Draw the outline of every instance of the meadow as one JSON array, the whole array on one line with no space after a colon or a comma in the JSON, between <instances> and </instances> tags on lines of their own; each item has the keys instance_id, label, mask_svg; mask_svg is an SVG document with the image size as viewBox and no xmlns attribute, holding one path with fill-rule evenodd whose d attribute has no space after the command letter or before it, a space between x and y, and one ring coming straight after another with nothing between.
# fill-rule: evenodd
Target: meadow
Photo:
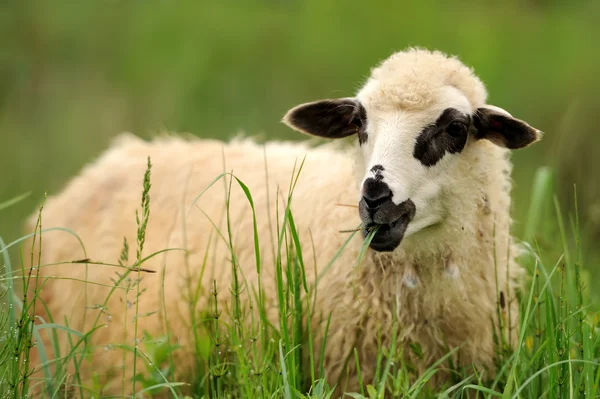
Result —
<instances>
[{"instance_id":1,"label":"meadow","mask_svg":"<svg viewBox=\"0 0 600 399\"><path fill-rule=\"evenodd\" d=\"M249 287L238 270L230 220L230 204L226 201L226 231L216 231L230 249L234 278L229 292L218 292L193 281L180 298L166 298L162 291L159 318L164 321L164 335L154 336L138 329L139 318L153 315L131 316L138 343L114 342L109 350L121 350L124 356L142 357L145 368L133 370L134 379L128 380L123 369L121 397L129 397L126 392L136 392L135 397L214 398L333 398L335 386L327 385L322 365L314 363L313 335L308 327L317 287L305 286L308 264L303 260L311 251L300 244L292 210L293 184L270 244L277 250L275 266L261 263L260 241L268 238L254 235L256 268L275 267L275 293L266 293L249 302L240 302L240 293ZM597 397L600 369L598 359L600 348L599 320L586 293L590 284L582 266L578 214L565 223L558 200L554 197L554 220L557 224L563 254L552 260L534 244L521 259L527 269L528 285L520 297L520 330L517 348L513 349L500 337L496 338L496 361L499 372L492 378L467 367L457 369L449 359L453 349L422 374L415 375L411 365L405 362L400 343L393 340L390 346L378 346L376 376L370 384L361 384L360 391L346 393L346 397L360 398L485 397L518 398ZM34 317L45 304L36 294L49 281L35 270L53 265L40 263L40 254L33 247L21 245L26 236L8 244L0 240L5 268L1 276L3 313L0 322L3 328L0 355L1 397L24 398L34 396L65 398L107 397L94 376L84 379L78 374L89 353L107 351L108 347L89 346L89 337L106 325L106 315L116 310L106 308L109 296L117 295L132 299L143 295L138 285L141 274L159 272L144 267L144 262L162 252L147 254L142 251L150 218L151 162L149 158L141 194L140 206L136 212L137 234L135 243L124 242L121 256L114 264L98 263L88 259L73 261L98 267L121 266L114 277L114 285L104 303L86 307L86 311L95 321L90 331L77 331L49 315L47 320ZM192 316L193 345L185 348L173 343L180 332L169 329L166 300L183 300ZM552 195L552 178L546 169L539 169L536 176L526 231L536 232L544 215L543 201ZM195 362L187 380L177 380L173 375L177 372L176 351L194 352ZM275 326L266 320L265 300L269 294L277 298L279 319ZM435 374L447 368L454 370L451 381L435 390L427 383ZM243 182L224 173L216 177L213 184L225 179L226 188L235 183L242 188L249 204L253 203L252 194ZM56 229L42 230L43 211L41 207L33 239L39 241ZM21 261L12 262L7 250L12 246L20 246ZM227 311L217 305L217 295L225 295L231 301ZM42 365L34 368L31 362L32 349L39 351ZM60 347L57 333L69 332L68 345ZM197 312L201 296L209 297L209 307ZM506 319L506 310L500 299L497 306L498 314ZM40 336L47 331L50 337L49 344L43 345ZM129 245L135 246L136 259L128 258ZM18 199L0 205L0 210L7 210ZM26 267L26 256L35 267ZM505 331L513 327L503 324L500 330ZM359 372L360 382L360 362L354 353ZM360 254L355 267L362 266ZM205 261L210 255L210 246L204 256ZM185 272L187 264L178 266ZM417 354L421 349L410 347Z\"/></svg>"},{"instance_id":2,"label":"meadow","mask_svg":"<svg viewBox=\"0 0 600 399\"><path fill-rule=\"evenodd\" d=\"M111 1L78 3L42 0L4 3L0 8L0 254L1 311L0 320L0 397L26 397L29 386L46 386L49 397L92 396L76 379L60 370L46 373L43 381L28 379L28 351L36 332L30 314L37 299L23 297L23 287L36 283L24 269L24 279L16 278L26 257L36 257L29 247L20 248L23 220L41 205L45 192L55 193L85 164L98 155L119 132L130 131L146 139L163 130L189 132L198 136L227 139L240 132L266 139L302 139L278 122L290 106L313 99L351 95L367 75L370 67L394 51L413 44L454 53L476 70L488 87L491 101L546 132L543 141L527 152L514 152L513 214L515 234L530 245L530 254L523 259L531 278L522 299L522 335L515 353L499 348L498 359L502 372L492 381L480 381L471 369L458 372L455 383L440 392L425 392L428 373L415 383L409 379L398 355L382 347L378 379L373 387L365 386L355 397L461 397L478 390L485 398L596 397L599 378L598 291L593 289L600 274L600 232L599 127L600 53L598 49L600 1L451 2L427 1L416 3L344 1L260 1L219 2ZM250 372L256 359L244 350L233 353L234 373L215 352L215 338L199 340L197 377L190 387L172 381L171 347L167 337L153 337L157 345L138 355L151 359L135 384L147 397L158 392L174 397L303 397L327 397L331 389L320 379L319 370L302 370L296 357L281 351L299 344L310 352L310 338L303 334L284 336L275 327L263 339L275 343L260 356L271 367L259 376ZM294 230L286 221L303 215L284 214L282 235L293 242ZM285 250L278 267L289 273L297 273ZM306 309L291 296L284 301L291 310ZM280 295L291 295L301 287L281 287ZM231 330L229 336L246 337L248 332ZM64 362L73 361L75 353L65 352ZM67 328L57 320L55 328Z\"/></svg>"}]
</instances>

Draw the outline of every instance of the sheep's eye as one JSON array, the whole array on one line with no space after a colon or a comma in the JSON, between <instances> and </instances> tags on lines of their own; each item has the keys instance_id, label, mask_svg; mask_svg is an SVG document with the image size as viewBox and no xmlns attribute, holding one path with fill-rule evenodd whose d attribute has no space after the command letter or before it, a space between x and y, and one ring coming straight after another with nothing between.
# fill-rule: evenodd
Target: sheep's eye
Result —
<instances>
[{"instance_id":1,"label":"sheep's eye","mask_svg":"<svg viewBox=\"0 0 600 399\"><path fill-rule=\"evenodd\" d=\"M446 128L446 133L450 135L451 136L456 137L460 136L465 132L466 128L465 124L457 121L452 121Z\"/></svg>"}]
</instances>

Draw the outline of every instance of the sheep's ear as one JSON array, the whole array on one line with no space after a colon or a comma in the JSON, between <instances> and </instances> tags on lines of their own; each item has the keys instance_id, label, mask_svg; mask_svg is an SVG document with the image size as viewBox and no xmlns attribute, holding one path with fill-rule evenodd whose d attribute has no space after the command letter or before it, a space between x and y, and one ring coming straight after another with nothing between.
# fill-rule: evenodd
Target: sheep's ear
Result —
<instances>
[{"instance_id":1,"label":"sheep's ear","mask_svg":"<svg viewBox=\"0 0 600 399\"><path fill-rule=\"evenodd\" d=\"M486 105L476 110L474 117L474 125L476 129L476 138L485 138L502 147L512 149L516 149L525 147L540 140L543 134L541 131L532 127L523 121L512 117L509 113L501 108L490 105Z\"/></svg>"},{"instance_id":2,"label":"sheep's ear","mask_svg":"<svg viewBox=\"0 0 600 399\"><path fill-rule=\"evenodd\" d=\"M324 100L298 105L287 112L282 121L290 127L301 132L320 137L333 139L346 137L359 132L365 118L365 113L364 109L358 102L353 99L347 98L342 99Z\"/></svg>"}]
</instances>

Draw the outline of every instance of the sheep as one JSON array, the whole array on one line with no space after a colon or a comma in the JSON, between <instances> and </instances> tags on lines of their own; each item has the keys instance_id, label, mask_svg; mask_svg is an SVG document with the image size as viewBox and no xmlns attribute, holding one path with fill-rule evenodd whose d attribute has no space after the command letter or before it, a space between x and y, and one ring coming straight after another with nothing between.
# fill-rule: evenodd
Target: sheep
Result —
<instances>
[{"instance_id":1,"label":"sheep","mask_svg":"<svg viewBox=\"0 0 600 399\"><path fill-rule=\"evenodd\" d=\"M189 317L182 295L195 280L208 292L215 280L217 291L227 293L231 284L230 252L224 243L211 238L223 212L225 187L219 183L204 191L219 173L230 170L248 186L253 196L263 266L261 275L268 318L275 323L279 316L274 286L273 251L267 242L273 232L278 193L288 191L297 162L306 157L293 194L292 209L303 248L314 248L315 265L308 265L306 278L311 285L349 237L339 231L363 226L319 280L312 327L316 354L320 353L328 317L330 325L323 361L327 380L341 391L358 389L355 362L346 360L356 350L365 384L373 380L379 340L384 347L397 339L403 356L419 374L454 348L454 365L471 365L494 376L494 335L503 334L509 345L515 345L519 316L517 296L525 271L516 260L523 250L510 233L511 150L526 147L540 139L543 133L499 107L486 104L487 92L481 80L456 57L416 47L392 54L372 69L369 78L355 96L301 104L291 109L282 119L290 128L319 138L336 139L316 147L307 142L271 142L261 146L249 138L225 142L166 134L148 142L123 133L103 155L67 184L62 192L46 200L42 227L66 227L76 232L85 245L85 253L76 237L59 231L44 234L41 266L40 273L47 276L68 276L71 280L51 279L39 293L56 321L67 317L73 330L88 331L94 317L83 318L84 308L104 302L116 271L93 264L59 263L82 258L114 263L121 253L123 236L134 244L136 231L134 211L138 205L147 156L153 163L150 214L145 246L147 254L166 248L186 248L189 252L175 251L148 260L143 267L164 272L164 288L159 275L144 275L140 287L146 292L138 298L139 314L161 310L160 293L163 289L169 326L183 346L190 344ZM122 365L130 379L133 360L110 346L118 342L132 344L134 338L131 326L132 309L126 315L121 293L112 297L100 319L108 325L91 335L91 345L100 348L88 356L105 392L120 392ZM257 285L252 217L244 192L233 184L231 194L231 228L235 253L245 280L251 286ZM156 315L138 318L139 328L159 337L164 331L164 321ZM192 351L176 351L178 370L190 370L193 364ZM449 374L438 373L434 383L444 383ZM208 294L200 298L199 309L208 307ZM369 237L368 250L359 260L365 237ZM205 273L201 273L206 251L210 253ZM28 231L33 231L37 214L28 221ZM247 289L240 299L250 302ZM420 356L409 348L421 347ZM92 282L83 289L82 279Z\"/></svg>"}]
</instances>

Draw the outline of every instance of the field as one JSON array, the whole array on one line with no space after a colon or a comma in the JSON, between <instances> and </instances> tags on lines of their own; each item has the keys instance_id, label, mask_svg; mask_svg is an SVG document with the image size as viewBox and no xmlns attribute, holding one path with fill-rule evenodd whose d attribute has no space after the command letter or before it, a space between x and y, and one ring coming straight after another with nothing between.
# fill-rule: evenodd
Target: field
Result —
<instances>
[{"instance_id":1,"label":"field","mask_svg":"<svg viewBox=\"0 0 600 399\"><path fill-rule=\"evenodd\" d=\"M21 312L22 286L35 282L13 278L31 248L20 249L23 219L36 211L46 192L56 194L81 167L98 155L119 132L130 131L146 139L163 130L193 133L198 136L228 139L239 131L265 139L301 139L278 121L292 105L316 99L351 95L368 74L369 68L392 52L410 45L437 48L457 55L476 70L488 87L491 101L546 132L543 141L530 150L514 153L513 215L516 235L531 246L531 254L524 259L532 278L522 300L522 343L516 353L499 353L499 362L505 366L495 381L480 381L467 369L457 376L455 385L444 388L445 395L455 398L477 389L487 397L596 397L599 377L598 309L600 294L593 288L600 274L600 215L599 144L600 106L598 101L600 58L595 38L600 37L599 1L451 2L427 1L411 4L383 1L368 5L358 1L335 2L311 0L303 2L254 0L236 2L118 2L74 3L63 1L26 1L0 5L0 168L3 177L0 186L0 281L3 291L0 323L8 333L0 338L0 397L21 397L26 387L41 383L26 378L28 345L32 337L30 312ZM258 379L247 366L230 375L211 346L214 339L198 343L199 373L191 389L172 384L171 395L226 397L238 385L262 390L235 393L244 397L293 397L307 380L318 379L318 370L300 370L295 356L288 356L279 349L303 342L299 337L282 336L273 328L267 338L275 343L270 352L261 354L272 367ZM408 382L400 361L382 349L379 380L373 388L363 387L365 397L379 397L385 389L402 397L420 397L421 384ZM163 342L146 354L152 359L137 383L138 391L156 384L166 392L174 364L169 364L169 354L175 350ZM92 395L60 371L46 377L57 398L65 394L59 383L69 380L70 392L88 397ZM310 394L314 397L325 397L330 388L316 382ZM252 364L247 352L233 354L237 366ZM300 287L280 287L280 294L294 292ZM25 298L25 309L30 310L31 298ZM293 238L293 229L287 228L286 237ZM292 297L288 306L298 309ZM292 267L284 261L278 267ZM249 332L237 331L241 338Z\"/></svg>"}]
</instances>

